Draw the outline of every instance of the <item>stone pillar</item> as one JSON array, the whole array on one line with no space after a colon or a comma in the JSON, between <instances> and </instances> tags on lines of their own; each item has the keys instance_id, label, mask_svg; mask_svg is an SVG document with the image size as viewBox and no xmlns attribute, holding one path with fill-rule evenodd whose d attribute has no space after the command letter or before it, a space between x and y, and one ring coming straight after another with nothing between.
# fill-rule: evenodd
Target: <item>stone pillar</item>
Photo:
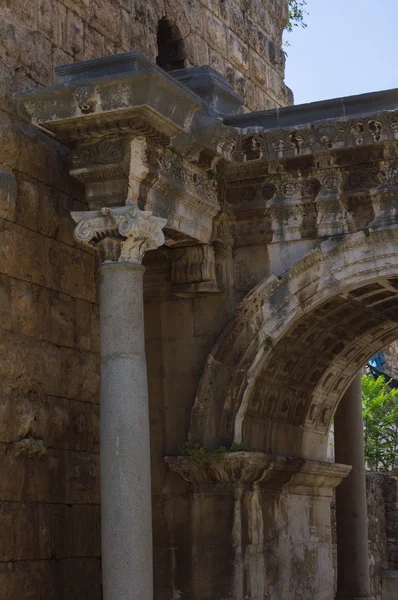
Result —
<instances>
[{"instance_id":1,"label":"stone pillar","mask_svg":"<svg viewBox=\"0 0 398 600\"><path fill-rule=\"evenodd\" d=\"M152 600L153 593L151 486L149 425L147 380L144 341L143 296L143 271L142 260L146 250L159 247L164 241L162 229L167 221L151 216L150 212L142 212L134 204L123 207L71 214L77 223L75 234L77 240L95 245L100 250L100 328L101 350L100 449L101 477L101 516L103 591L104 600Z\"/></svg>"},{"instance_id":2,"label":"stone pillar","mask_svg":"<svg viewBox=\"0 0 398 600\"><path fill-rule=\"evenodd\" d=\"M352 465L352 471L336 490L337 547L338 553L338 582L336 600L359 600L371 598L370 591L366 491L364 448L364 440L361 391L361 375L357 374L341 401L335 416L335 454L336 462Z\"/></svg>"}]
</instances>

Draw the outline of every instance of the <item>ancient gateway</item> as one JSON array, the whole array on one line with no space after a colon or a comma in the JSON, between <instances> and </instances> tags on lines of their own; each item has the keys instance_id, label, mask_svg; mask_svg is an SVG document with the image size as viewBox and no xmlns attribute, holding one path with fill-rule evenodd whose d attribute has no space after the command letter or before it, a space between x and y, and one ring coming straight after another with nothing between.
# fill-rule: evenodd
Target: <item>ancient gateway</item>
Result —
<instances>
[{"instance_id":1,"label":"ancient gateway","mask_svg":"<svg viewBox=\"0 0 398 600\"><path fill-rule=\"evenodd\" d=\"M283 80L281 35L287 16L287 1L219 2L174 2L179 14L161 4L138 11L139 2L100 2L93 13L84 0L66 0L57 14L51 2L2 8L4 71L14 96L2 95L0 135L0 374L0 600L362 600L371 598L359 371L366 361L398 336L398 89L293 107ZM334 581L330 506L336 488L338 581ZM49 41L58 80L53 86L44 54L37 51ZM112 38L117 14L124 28L120 44L106 45L107 31ZM328 433L334 419L336 463L327 459ZM30 50L43 62L29 68ZM259 22L272 32L264 43ZM186 15L196 15L185 35Z\"/></svg>"}]
</instances>

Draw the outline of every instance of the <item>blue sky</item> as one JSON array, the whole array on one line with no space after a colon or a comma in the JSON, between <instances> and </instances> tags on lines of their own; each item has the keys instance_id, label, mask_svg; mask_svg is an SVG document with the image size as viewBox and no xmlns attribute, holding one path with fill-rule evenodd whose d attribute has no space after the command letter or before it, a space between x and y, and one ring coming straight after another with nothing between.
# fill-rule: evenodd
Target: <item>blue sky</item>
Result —
<instances>
[{"instance_id":1,"label":"blue sky","mask_svg":"<svg viewBox=\"0 0 398 600\"><path fill-rule=\"evenodd\" d=\"M308 14L305 19L308 25L306 29L298 28L286 36L291 45L286 49L288 54L286 62L286 83L293 91L296 104L398 87L398 0L308 0L307 5Z\"/></svg>"}]
</instances>

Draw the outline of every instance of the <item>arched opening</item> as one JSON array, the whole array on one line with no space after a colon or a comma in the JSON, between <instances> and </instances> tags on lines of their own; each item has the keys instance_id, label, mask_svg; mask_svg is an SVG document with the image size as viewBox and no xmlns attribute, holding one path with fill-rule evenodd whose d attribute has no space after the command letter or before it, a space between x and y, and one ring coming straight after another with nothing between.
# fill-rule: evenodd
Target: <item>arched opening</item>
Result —
<instances>
[{"instance_id":1,"label":"arched opening","mask_svg":"<svg viewBox=\"0 0 398 600\"><path fill-rule=\"evenodd\" d=\"M164 17L159 21L157 35L158 55L156 58L156 64L166 71L171 71L185 67L185 53L184 44L178 26L170 21L167 17Z\"/></svg>"},{"instance_id":2,"label":"arched opening","mask_svg":"<svg viewBox=\"0 0 398 600\"><path fill-rule=\"evenodd\" d=\"M301 457L312 460L326 459L328 432L337 406L357 371L379 350L398 338L398 255L392 250L398 231L394 229L387 232L357 233L331 248L327 246L311 252L280 277L272 276L249 294L209 357L199 390L192 417L190 436L209 446L243 441L249 450Z\"/></svg>"}]
</instances>

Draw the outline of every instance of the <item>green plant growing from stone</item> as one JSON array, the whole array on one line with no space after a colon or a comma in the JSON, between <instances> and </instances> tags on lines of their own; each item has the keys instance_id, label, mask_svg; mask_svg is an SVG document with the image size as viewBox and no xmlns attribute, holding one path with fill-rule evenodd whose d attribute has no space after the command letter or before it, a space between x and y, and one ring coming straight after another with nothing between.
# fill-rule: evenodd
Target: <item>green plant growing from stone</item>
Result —
<instances>
[{"instance_id":1,"label":"green plant growing from stone","mask_svg":"<svg viewBox=\"0 0 398 600\"><path fill-rule=\"evenodd\" d=\"M226 454L236 452L247 451L247 448L243 442L234 442L229 449L222 445L212 451L207 451L198 443L186 442L179 447L179 452L181 456L186 456L193 465L197 467L201 467L207 464L215 463L220 464L224 459Z\"/></svg>"}]
</instances>

